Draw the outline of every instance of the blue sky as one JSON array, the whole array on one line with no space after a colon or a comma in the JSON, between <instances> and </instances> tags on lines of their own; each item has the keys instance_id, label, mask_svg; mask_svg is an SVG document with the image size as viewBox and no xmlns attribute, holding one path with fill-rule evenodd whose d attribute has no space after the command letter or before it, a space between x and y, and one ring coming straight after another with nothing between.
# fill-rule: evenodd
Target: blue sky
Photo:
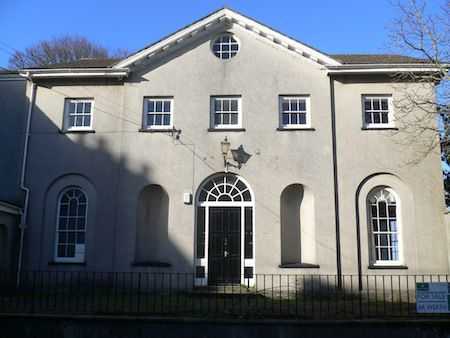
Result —
<instances>
[{"instance_id":1,"label":"blue sky","mask_svg":"<svg viewBox=\"0 0 450 338\"><path fill-rule=\"evenodd\" d=\"M279 1L259 0L239 0L142 1L130 0L126 1L66 0L52 1L0 0L0 43L0 67L7 67L9 56L13 51L4 44L20 51L36 42L65 34L82 35L113 50L119 47L132 51L136 51L157 40L225 5L299 40L327 53L382 53L385 49L388 34L387 25L395 13L389 0L318 0L314 1L298 0Z\"/></svg>"}]
</instances>

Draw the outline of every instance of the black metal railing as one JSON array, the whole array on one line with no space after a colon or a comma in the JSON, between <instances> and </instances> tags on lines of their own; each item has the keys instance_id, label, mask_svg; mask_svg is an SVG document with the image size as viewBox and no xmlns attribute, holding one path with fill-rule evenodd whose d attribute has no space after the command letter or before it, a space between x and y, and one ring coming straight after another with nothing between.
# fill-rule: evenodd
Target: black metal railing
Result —
<instances>
[{"instance_id":1,"label":"black metal railing","mask_svg":"<svg viewBox=\"0 0 450 338\"><path fill-rule=\"evenodd\" d=\"M0 312L6 313L111 314L228 318L388 318L412 316L428 316L416 313L416 283L427 282L449 282L449 275L366 275L362 277L363 290L359 290L359 280L357 275L343 275L342 280L342 289L337 288L337 275L254 275L252 279L242 278L243 284L223 285L206 285L206 279L200 280L193 273L97 272L51 271L22 271L20 285L16 286L16 274L12 272L0 271ZM199 281L203 281L203 285L196 285Z\"/></svg>"}]
</instances>

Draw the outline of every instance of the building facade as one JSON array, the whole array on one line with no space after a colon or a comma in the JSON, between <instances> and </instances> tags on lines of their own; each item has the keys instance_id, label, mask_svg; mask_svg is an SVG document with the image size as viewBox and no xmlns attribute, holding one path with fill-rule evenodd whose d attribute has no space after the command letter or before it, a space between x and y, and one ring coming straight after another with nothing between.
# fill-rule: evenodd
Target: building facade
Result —
<instances>
[{"instance_id":1,"label":"building facade","mask_svg":"<svg viewBox=\"0 0 450 338\"><path fill-rule=\"evenodd\" d=\"M396 123L395 101L403 95L398 85L417 90L418 84L394 82L391 74L404 71L422 72L431 70L417 60L396 55L327 55L279 33L268 27L225 7L122 60L86 60L39 69L22 70L19 75L28 79L24 104L10 108L26 122L28 106L30 112L24 184L30 191L23 245L22 269L36 270L194 272L198 284L251 282L256 274L343 274L424 273L449 273L447 232L444 220L444 197L439 154L431 154L416 166L404 165L414 154L413 148L405 148L396 141L401 134ZM221 148L226 138L235 154L250 153L249 161L238 165L229 152L224 160ZM4 178L1 185L11 182Z\"/></svg>"}]
</instances>

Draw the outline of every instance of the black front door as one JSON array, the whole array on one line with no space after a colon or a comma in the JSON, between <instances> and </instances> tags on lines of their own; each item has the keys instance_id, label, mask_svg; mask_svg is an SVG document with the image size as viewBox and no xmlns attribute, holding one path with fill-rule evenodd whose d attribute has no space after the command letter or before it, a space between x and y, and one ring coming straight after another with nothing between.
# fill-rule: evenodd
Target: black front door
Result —
<instances>
[{"instance_id":1,"label":"black front door","mask_svg":"<svg viewBox=\"0 0 450 338\"><path fill-rule=\"evenodd\" d=\"M209 284L223 284L240 283L241 257L241 208L237 207L211 207L209 215L209 253L208 278Z\"/></svg>"}]
</instances>

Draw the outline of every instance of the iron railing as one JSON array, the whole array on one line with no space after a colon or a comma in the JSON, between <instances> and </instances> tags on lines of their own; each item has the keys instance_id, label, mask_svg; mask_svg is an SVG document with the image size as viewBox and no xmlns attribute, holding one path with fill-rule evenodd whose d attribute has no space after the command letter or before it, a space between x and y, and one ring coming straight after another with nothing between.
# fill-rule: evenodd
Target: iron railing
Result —
<instances>
[{"instance_id":1,"label":"iron railing","mask_svg":"<svg viewBox=\"0 0 450 338\"><path fill-rule=\"evenodd\" d=\"M18 313L67 314L109 314L227 318L366 318L388 318L416 316L437 316L416 313L416 283L427 282L449 282L449 275L366 275L362 277L363 290L359 290L359 280L357 275L343 275L342 280L342 288L338 289L337 275L254 275L252 279L243 278L245 285L196 285L195 274L189 273L102 272L46 271L22 271L21 276L21 284L16 286L16 275L12 272L0 271L0 312Z\"/></svg>"}]
</instances>

